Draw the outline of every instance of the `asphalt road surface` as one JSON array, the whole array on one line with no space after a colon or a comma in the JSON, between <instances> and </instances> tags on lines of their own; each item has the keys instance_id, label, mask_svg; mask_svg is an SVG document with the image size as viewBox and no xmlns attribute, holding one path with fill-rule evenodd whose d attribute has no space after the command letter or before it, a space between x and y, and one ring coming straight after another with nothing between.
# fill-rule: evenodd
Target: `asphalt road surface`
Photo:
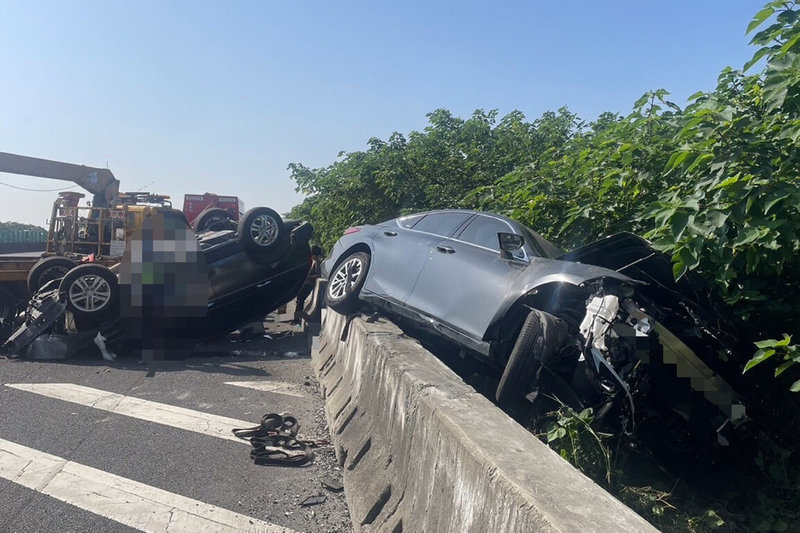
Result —
<instances>
[{"instance_id":1,"label":"asphalt road surface","mask_svg":"<svg viewBox=\"0 0 800 533\"><path fill-rule=\"evenodd\" d=\"M330 446L317 447L313 462L301 467L255 465L249 458L250 445L233 437L229 428L255 426L266 412L291 412L300 422L300 438L329 439L317 383L310 367L307 334L282 322L267 323L267 334L277 338L238 342L235 335L203 348L195 357L181 361L140 364L130 357L107 363L94 351L69 361L37 361L0 358L0 532L96 532L167 531L171 532L274 531L336 532L352 530L343 492L335 490L342 477ZM303 502L314 495L320 503L303 506Z\"/></svg>"}]
</instances>

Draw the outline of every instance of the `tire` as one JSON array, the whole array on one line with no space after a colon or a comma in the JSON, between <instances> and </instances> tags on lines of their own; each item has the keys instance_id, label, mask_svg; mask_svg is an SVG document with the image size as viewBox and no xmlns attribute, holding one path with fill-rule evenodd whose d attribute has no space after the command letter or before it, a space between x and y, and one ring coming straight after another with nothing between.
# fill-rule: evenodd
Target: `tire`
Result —
<instances>
[{"instance_id":1,"label":"tire","mask_svg":"<svg viewBox=\"0 0 800 533\"><path fill-rule=\"evenodd\" d=\"M279 214L273 210L265 207L259 207L248 210L239 222L238 229L239 240L243 243L246 249L256 255L273 250L282 239L284 232L283 222Z\"/></svg>"},{"instance_id":2,"label":"tire","mask_svg":"<svg viewBox=\"0 0 800 533\"><path fill-rule=\"evenodd\" d=\"M28 273L27 282L27 287L30 295L32 295L49 281L63 277L67 272L76 266L75 262L65 257L51 256L39 260Z\"/></svg>"},{"instance_id":3,"label":"tire","mask_svg":"<svg viewBox=\"0 0 800 533\"><path fill-rule=\"evenodd\" d=\"M370 257L367 253L358 252L348 256L338 264L329 277L325 293L325 299L326 305L338 313L346 315L355 312L359 306L358 296L364 284L369 267Z\"/></svg>"},{"instance_id":4,"label":"tire","mask_svg":"<svg viewBox=\"0 0 800 533\"><path fill-rule=\"evenodd\" d=\"M64 276L59 287L61 297L65 302L68 310L85 323L88 321L97 324L119 312L119 289L116 275L105 266L93 264L83 264L72 269Z\"/></svg>"},{"instance_id":5,"label":"tire","mask_svg":"<svg viewBox=\"0 0 800 533\"><path fill-rule=\"evenodd\" d=\"M9 324L13 321L17 314L17 299L13 293L4 287L0 287L0 323Z\"/></svg>"},{"instance_id":6,"label":"tire","mask_svg":"<svg viewBox=\"0 0 800 533\"><path fill-rule=\"evenodd\" d=\"M566 324L552 315L536 310L532 310L524 322L496 390L495 397L498 403L502 404L520 397L526 393L542 363L555 354L563 346L566 335Z\"/></svg>"},{"instance_id":7,"label":"tire","mask_svg":"<svg viewBox=\"0 0 800 533\"><path fill-rule=\"evenodd\" d=\"M224 209L220 208L208 208L199 214L193 224L193 230L197 233L211 229L218 229L217 226L222 226L223 228L231 224L233 221L230 213Z\"/></svg>"}]
</instances>

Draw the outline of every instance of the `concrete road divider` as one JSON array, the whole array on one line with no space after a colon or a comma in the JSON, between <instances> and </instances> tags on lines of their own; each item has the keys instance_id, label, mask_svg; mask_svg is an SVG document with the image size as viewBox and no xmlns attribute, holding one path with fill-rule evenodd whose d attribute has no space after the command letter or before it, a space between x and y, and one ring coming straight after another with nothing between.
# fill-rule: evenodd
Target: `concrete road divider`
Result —
<instances>
[{"instance_id":1,"label":"concrete road divider","mask_svg":"<svg viewBox=\"0 0 800 533\"><path fill-rule=\"evenodd\" d=\"M355 531L500 532L562 531L567 532L657 531L651 525L574 468L463 381L435 357L391 323L383 319L370 323L359 317L346 317L325 309L321 332L312 349L313 363L322 388L330 430L338 458L343 467L346 494Z\"/></svg>"}]
</instances>

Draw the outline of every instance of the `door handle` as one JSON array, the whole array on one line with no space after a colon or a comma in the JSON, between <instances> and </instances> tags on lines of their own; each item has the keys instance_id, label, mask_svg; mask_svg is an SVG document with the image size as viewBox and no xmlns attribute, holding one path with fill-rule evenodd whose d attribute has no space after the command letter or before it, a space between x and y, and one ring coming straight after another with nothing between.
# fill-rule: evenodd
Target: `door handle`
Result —
<instances>
[{"instance_id":1,"label":"door handle","mask_svg":"<svg viewBox=\"0 0 800 533\"><path fill-rule=\"evenodd\" d=\"M436 245L436 250L442 253L450 254L455 253L455 251L452 247L440 245Z\"/></svg>"},{"instance_id":2,"label":"door handle","mask_svg":"<svg viewBox=\"0 0 800 533\"><path fill-rule=\"evenodd\" d=\"M382 233L386 236L392 237L397 236L397 232L391 231L385 231Z\"/></svg>"}]
</instances>

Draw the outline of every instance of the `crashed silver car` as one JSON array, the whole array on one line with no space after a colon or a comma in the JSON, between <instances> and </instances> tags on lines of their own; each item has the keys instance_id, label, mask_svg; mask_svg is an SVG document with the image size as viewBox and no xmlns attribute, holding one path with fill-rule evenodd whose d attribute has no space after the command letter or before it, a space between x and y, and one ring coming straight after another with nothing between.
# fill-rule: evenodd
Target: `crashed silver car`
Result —
<instances>
[{"instance_id":1,"label":"crashed silver car","mask_svg":"<svg viewBox=\"0 0 800 533\"><path fill-rule=\"evenodd\" d=\"M676 424L724 444L731 429L746 420L744 404L720 373L733 349L732 329L721 312L709 305L710 291L700 280L688 276L675 283L669 258L655 251L646 240L624 232L566 254L526 226L502 216L466 210L443 210L409 215L377 224L348 228L334 247L323 267L323 278L327 278L326 301L329 307L346 315L357 310L361 302L371 303L399 322L422 328L491 366L497 376L495 396L500 404L526 398L534 403L552 397L576 408L593 407L595 420L632 436L640 422L668 426Z\"/></svg>"}]
</instances>

